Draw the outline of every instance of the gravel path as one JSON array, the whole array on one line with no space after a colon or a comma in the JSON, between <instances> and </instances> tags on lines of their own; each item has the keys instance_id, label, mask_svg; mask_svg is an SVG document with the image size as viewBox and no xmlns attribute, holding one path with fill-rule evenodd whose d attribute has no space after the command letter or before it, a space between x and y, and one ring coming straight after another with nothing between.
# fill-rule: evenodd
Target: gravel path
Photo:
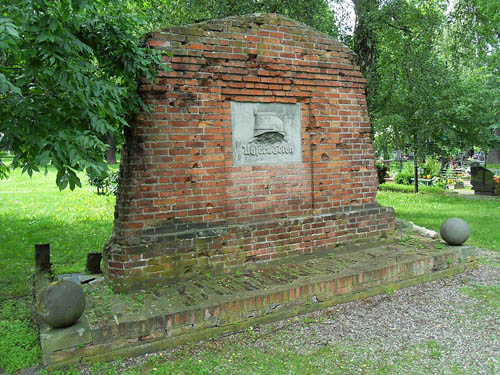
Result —
<instances>
[{"instance_id":1,"label":"gravel path","mask_svg":"<svg viewBox=\"0 0 500 375\"><path fill-rule=\"evenodd\" d=\"M274 331L280 332L280 340L299 352L311 352L322 346L337 344L355 349L349 354L373 357L384 355L388 359L408 354L414 362L410 373L430 373L425 371L428 366L427 359L438 359L447 365L452 364L459 371L483 374L500 374L500 258L497 254L480 250L481 263L477 269L453 277L415 286L397 291L389 295L381 295L332 307L326 310L309 314L303 321L310 321L314 323L304 325L290 324L283 322L274 323ZM483 291L489 286L496 296L486 300L471 297L467 291ZM269 347L269 342L263 340L260 345ZM367 358L357 358L360 361Z\"/></svg>"},{"instance_id":2,"label":"gravel path","mask_svg":"<svg viewBox=\"0 0 500 375\"><path fill-rule=\"evenodd\" d=\"M215 342L218 348L234 344L274 351L292 351L302 354L310 354L326 348L344 358L350 358L345 374L358 373L371 374L382 368L390 368L389 374L500 374L500 254L479 250L480 265L477 269L453 277L415 286L394 292L332 307L324 310L253 328L250 335L248 331L222 338L207 341L189 347L189 353L196 356L213 347ZM152 354L128 360L119 365L123 369L129 369L147 360ZM182 347L162 352L160 356L173 358L186 348ZM91 374L90 368L82 368L81 374ZM327 366L320 373L329 373ZM369 367L373 363L373 372Z\"/></svg>"}]
</instances>

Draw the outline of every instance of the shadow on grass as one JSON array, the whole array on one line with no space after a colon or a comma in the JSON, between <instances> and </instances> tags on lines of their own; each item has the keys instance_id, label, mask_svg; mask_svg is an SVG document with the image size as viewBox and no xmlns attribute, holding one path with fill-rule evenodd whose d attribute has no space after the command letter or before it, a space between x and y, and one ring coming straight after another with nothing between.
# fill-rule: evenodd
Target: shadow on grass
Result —
<instances>
[{"instance_id":1,"label":"shadow on grass","mask_svg":"<svg viewBox=\"0 0 500 375\"><path fill-rule=\"evenodd\" d=\"M0 216L0 225L3 233L0 237L0 267L2 271L0 277L0 301L18 296L26 295L29 291L29 280L34 271L34 245L38 243L51 243L51 261L53 265L53 269L56 273L73 272L83 272L85 267L86 255L89 252L101 251L104 244L111 234L112 226L112 220L87 218L69 222L50 216L39 216L35 218L26 217L22 218L17 217L13 218L5 214Z\"/></svg>"}]
</instances>

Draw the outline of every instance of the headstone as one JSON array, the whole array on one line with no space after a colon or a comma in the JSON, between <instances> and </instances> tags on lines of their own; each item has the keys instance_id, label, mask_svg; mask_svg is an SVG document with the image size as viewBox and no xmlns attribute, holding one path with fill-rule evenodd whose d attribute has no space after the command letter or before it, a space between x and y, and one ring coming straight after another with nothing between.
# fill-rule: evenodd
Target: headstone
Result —
<instances>
[{"instance_id":1,"label":"headstone","mask_svg":"<svg viewBox=\"0 0 500 375\"><path fill-rule=\"evenodd\" d=\"M493 178L494 175L492 171L476 164L471 166L471 184L475 194L480 195L495 195L495 184Z\"/></svg>"},{"instance_id":2,"label":"headstone","mask_svg":"<svg viewBox=\"0 0 500 375\"><path fill-rule=\"evenodd\" d=\"M488 163L497 164L499 164L500 162L500 149L492 149L488 155Z\"/></svg>"},{"instance_id":3,"label":"headstone","mask_svg":"<svg viewBox=\"0 0 500 375\"><path fill-rule=\"evenodd\" d=\"M142 112L126 130L126 142L122 155L113 234L103 252L104 275L115 290L123 290L248 267L253 264L277 261L286 258L333 249L337 245L384 236L394 229L394 212L392 208L381 207L376 203L377 179L365 93L365 83L352 51L334 39L307 26L275 14L256 14L176 27L150 34L146 42L151 47L170 52L165 58L171 70L161 70L153 82L142 81L138 92L150 110Z\"/></svg>"},{"instance_id":4,"label":"headstone","mask_svg":"<svg viewBox=\"0 0 500 375\"><path fill-rule=\"evenodd\" d=\"M497 164L499 164L500 162L500 149L492 149L488 154L487 161L488 159L488 163ZM500 128L498 129L496 129L494 133L497 137L500 137Z\"/></svg>"}]
</instances>

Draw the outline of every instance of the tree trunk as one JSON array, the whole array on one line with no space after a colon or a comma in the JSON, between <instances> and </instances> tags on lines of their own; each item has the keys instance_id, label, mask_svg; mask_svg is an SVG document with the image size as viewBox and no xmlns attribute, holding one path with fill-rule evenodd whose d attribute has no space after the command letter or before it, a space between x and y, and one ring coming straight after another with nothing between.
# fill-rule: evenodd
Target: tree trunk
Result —
<instances>
[{"instance_id":1,"label":"tree trunk","mask_svg":"<svg viewBox=\"0 0 500 375\"><path fill-rule=\"evenodd\" d=\"M414 193L418 193L418 177L419 173L418 172L418 160L416 154L414 156Z\"/></svg>"},{"instance_id":2,"label":"tree trunk","mask_svg":"<svg viewBox=\"0 0 500 375\"><path fill-rule=\"evenodd\" d=\"M376 51L376 27L373 19L378 8L379 0L353 0L356 18L356 22L354 32L353 48L356 55L356 63L359 65L364 76L368 81L366 88L368 110L370 118L373 108L373 100L376 89L376 74L375 76L377 54Z\"/></svg>"},{"instance_id":3,"label":"tree trunk","mask_svg":"<svg viewBox=\"0 0 500 375\"><path fill-rule=\"evenodd\" d=\"M115 164L116 162L116 140L115 136L111 133L106 134L106 144L109 146L106 151L105 157L108 164Z\"/></svg>"},{"instance_id":4,"label":"tree trunk","mask_svg":"<svg viewBox=\"0 0 500 375\"><path fill-rule=\"evenodd\" d=\"M356 17L356 22L354 32L354 50L356 53L357 59L357 63L361 68L362 72L366 74L374 68L376 63L376 42L375 25L370 16L373 17L373 13L378 10L378 6L379 0L353 0Z\"/></svg>"}]
</instances>

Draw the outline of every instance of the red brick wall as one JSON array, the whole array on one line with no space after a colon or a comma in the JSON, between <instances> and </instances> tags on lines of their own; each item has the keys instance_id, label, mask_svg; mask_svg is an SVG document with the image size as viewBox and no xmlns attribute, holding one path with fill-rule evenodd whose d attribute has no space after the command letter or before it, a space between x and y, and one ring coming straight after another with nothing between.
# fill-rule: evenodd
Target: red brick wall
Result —
<instances>
[{"instance_id":1,"label":"red brick wall","mask_svg":"<svg viewBox=\"0 0 500 375\"><path fill-rule=\"evenodd\" d=\"M125 289L155 282L241 267L250 262L264 261L333 248L337 244L383 234L393 229L393 209L378 206L375 200L377 181L364 90L365 81L353 60L352 52L335 40L308 27L277 15L268 14L230 18L170 29L150 35L147 44L172 53L164 59L172 69L160 71L155 83L142 82L140 92L151 111L141 113L127 131L126 144L121 163L119 192L117 197L114 232L105 249L105 273L116 289ZM231 102L301 103L302 162L251 166L233 166Z\"/></svg>"}]
</instances>

